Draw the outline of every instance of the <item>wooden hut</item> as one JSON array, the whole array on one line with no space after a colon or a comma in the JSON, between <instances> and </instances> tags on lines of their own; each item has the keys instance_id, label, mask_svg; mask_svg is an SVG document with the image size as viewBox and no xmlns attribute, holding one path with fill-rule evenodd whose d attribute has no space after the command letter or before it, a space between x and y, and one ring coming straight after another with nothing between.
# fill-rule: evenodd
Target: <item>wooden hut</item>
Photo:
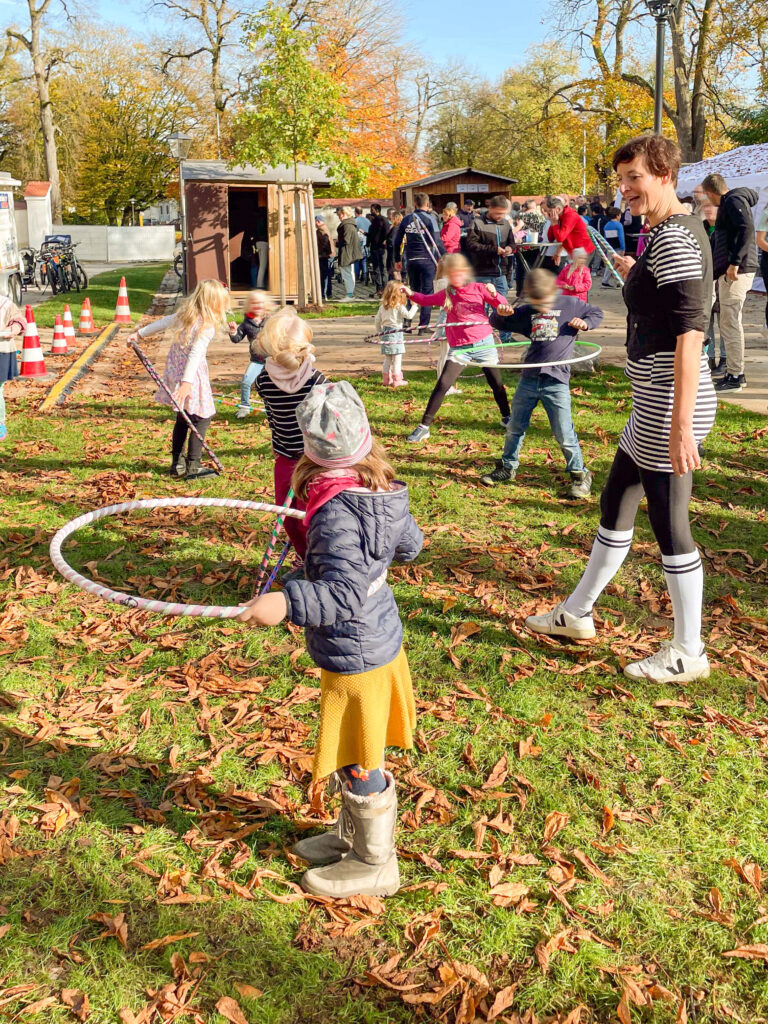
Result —
<instances>
[{"instance_id":1,"label":"wooden hut","mask_svg":"<svg viewBox=\"0 0 768 1024\"><path fill-rule=\"evenodd\" d=\"M266 245L261 247L262 254L268 253L267 290L282 303L322 304L314 215L313 188L329 185L326 173L318 167L299 164L296 183L292 168L281 166L260 170L250 165L229 168L225 161L195 160L184 162L182 166L186 212L187 272L189 290L201 279L217 278L235 292L246 291L251 287L251 259L242 251L248 239L255 238Z\"/></svg>"},{"instance_id":2,"label":"wooden hut","mask_svg":"<svg viewBox=\"0 0 768 1024\"><path fill-rule=\"evenodd\" d=\"M400 208L413 207L413 193L425 193L429 196L432 207L439 213L450 200L461 206L468 199L473 200L478 207L484 205L487 198L494 195L510 196L510 186L517 183L516 179L468 167L463 167L438 172L415 181L396 187L393 193L394 205Z\"/></svg>"}]
</instances>

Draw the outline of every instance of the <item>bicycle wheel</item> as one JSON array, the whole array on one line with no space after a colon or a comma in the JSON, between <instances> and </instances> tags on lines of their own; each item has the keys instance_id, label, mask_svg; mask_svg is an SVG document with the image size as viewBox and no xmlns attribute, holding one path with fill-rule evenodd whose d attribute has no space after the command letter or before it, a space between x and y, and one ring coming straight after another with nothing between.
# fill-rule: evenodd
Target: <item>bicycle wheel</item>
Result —
<instances>
[{"instance_id":1,"label":"bicycle wheel","mask_svg":"<svg viewBox=\"0 0 768 1024\"><path fill-rule=\"evenodd\" d=\"M74 259L68 263L68 270L70 281L70 288L75 291L79 292L81 288L80 278L78 273L79 267Z\"/></svg>"},{"instance_id":2,"label":"bicycle wheel","mask_svg":"<svg viewBox=\"0 0 768 1024\"><path fill-rule=\"evenodd\" d=\"M83 290L87 289L88 283L88 278L86 273L82 266L77 262L75 262L75 269L78 282L78 290Z\"/></svg>"},{"instance_id":3,"label":"bicycle wheel","mask_svg":"<svg viewBox=\"0 0 768 1024\"><path fill-rule=\"evenodd\" d=\"M174 259L173 269L180 279L183 275L183 254L179 253Z\"/></svg>"}]
</instances>

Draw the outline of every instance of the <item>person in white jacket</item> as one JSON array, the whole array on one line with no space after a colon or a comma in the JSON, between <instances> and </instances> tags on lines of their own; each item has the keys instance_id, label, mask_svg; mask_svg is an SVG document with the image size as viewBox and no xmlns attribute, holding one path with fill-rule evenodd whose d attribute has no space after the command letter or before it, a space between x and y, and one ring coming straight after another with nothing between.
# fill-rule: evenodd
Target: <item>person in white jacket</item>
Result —
<instances>
[{"instance_id":1,"label":"person in white jacket","mask_svg":"<svg viewBox=\"0 0 768 1024\"><path fill-rule=\"evenodd\" d=\"M402 356L406 350L403 335L404 321L413 319L419 312L418 307L413 304L409 305L399 282L391 281L386 285L382 294L375 322L377 332L382 334L381 341L381 352L383 356L382 383L385 387L398 387L407 386L402 371Z\"/></svg>"},{"instance_id":2,"label":"person in white jacket","mask_svg":"<svg viewBox=\"0 0 768 1024\"><path fill-rule=\"evenodd\" d=\"M172 435L172 459L170 471L171 476L192 479L211 474L212 470L201 467L202 442L216 409L210 383L206 358L207 349L218 327L223 327L229 305L229 296L226 288L218 280L202 280L196 287L182 307L172 315L164 317L141 328L129 336L128 343L168 330L175 332L163 373L163 380L179 406L184 409L199 433L200 439L191 432L185 417L178 412ZM164 389L158 388L154 398L161 404L171 406L171 401ZM182 454L189 432L187 455Z\"/></svg>"}]
</instances>

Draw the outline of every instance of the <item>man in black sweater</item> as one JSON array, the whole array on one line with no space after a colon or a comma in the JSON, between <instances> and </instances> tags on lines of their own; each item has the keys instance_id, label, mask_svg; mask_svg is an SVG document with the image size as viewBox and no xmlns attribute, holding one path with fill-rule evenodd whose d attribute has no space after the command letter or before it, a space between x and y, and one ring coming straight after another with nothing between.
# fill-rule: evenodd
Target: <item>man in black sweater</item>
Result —
<instances>
[{"instance_id":1,"label":"man in black sweater","mask_svg":"<svg viewBox=\"0 0 768 1024\"><path fill-rule=\"evenodd\" d=\"M433 294L435 271L440 258L445 251L434 221L429 213L430 205L429 195L417 192L414 196L415 211L405 216L395 231L393 245L395 253L399 253L404 241L409 283L412 290L426 294ZM426 332L430 322L431 306L421 307L419 323L421 331ZM402 271L402 262L395 262L395 270Z\"/></svg>"},{"instance_id":2,"label":"man in black sweater","mask_svg":"<svg viewBox=\"0 0 768 1024\"><path fill-rule=\"evenodd\" d=\"M389 221L382 214L380 204L372 203L370 209L370 226L367 232L367 239L372 280L375 297L380 297L387 282L386 259L386 247L387 237L391 228Z\"/></svg>"},{"instance_id":3,"label":"man in black sweater","mask_svg":"<svg viewBox=\"0 0 768 1024\"><path fill-rule=\"evenodd\" d=\"M492 284L500 295L506 298L508 291L508 273L509 261L514 243L514 231L509 219L510 203L504 196L495 196L488 200L487 212L474 217L466 237L466 253L475 273L476 280L483 283ZM510 335L506 331L501 334L502 343L510 340Z\"/></svg>"},{"instance_id":4,"label":"man in black sweater","mask_svg":"<svg viewBox=\"0 0 768 1024\"><path fill-rule=\"evenodd\" d=\"M755 228L751 209L758 200L758 193L748 188L729 189L725 179L715 172L703 180L702 187L707 197L718 209L715 225L713 249L713 266L715 279L719 280L720 328L726 351L726 374L714 384L718 392L739 392L747 385L744 369L745 342L742 315L745 299L752 286L758 264L755 240Z\"/></svg>"}]
</instances>

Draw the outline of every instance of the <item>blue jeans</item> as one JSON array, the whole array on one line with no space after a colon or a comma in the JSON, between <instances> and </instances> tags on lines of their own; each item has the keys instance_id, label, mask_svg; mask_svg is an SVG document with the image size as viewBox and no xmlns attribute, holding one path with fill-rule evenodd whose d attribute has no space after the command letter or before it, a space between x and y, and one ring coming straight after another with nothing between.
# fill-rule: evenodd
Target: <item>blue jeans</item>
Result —
<instances>
[{"instance_id":1,"label":"blue jeans","mask_svg":"<svg viewBox=\"0 0 768 1024\"><path fill-rule=\"evenodd\" d=\"M347 266L342 266L339 268L346 293L347 298L353 298L355 293L355 278L354 263Z\"/></svg>"},{"instance_id":2,"label":"blue jeans","mask_svg":"<svg viewBox=\"0 0 768 1024\"><path fill-rule=\"evenodd\" d=\"M505 275L500 275L496 276L479 276L475 279L479 282L493 285L501 296L506 299L508 292L508 281ZM504 343L508 342L512 336L510 332L501 331L500 334L500 340ZM491 307L486 307L487 312Z\"/></svg>"},{"instance_id":3,"label":"blue jeans","mask_svg":"<svg viewBox=\"0 0 768 1024\"><path fill-rule=\"evenodd\" d=\"M568 383L559 381L546 374L540 374L536 377L520 377L511 406L510 418L507 426L502 461L506 469L516 470L519 464L519 456L532 413L540 400L544 407L554 435L566 459L566 469L571 473L584 471L584 462L577 435L572 421L570 388Z\"/></svg>"},{"instance_id":4,"label":"blue jeans","mask_svg":"<svg viewBox=\"0 0 768 1024\"><path fill-rule=\"evenodd\" d=\"M241 383L241 406L250 407L250 401L251 391L254 383L264 367L263 363L254 361L250 361L248 366L243 376Z\"/></svg>"}]
</instances>

